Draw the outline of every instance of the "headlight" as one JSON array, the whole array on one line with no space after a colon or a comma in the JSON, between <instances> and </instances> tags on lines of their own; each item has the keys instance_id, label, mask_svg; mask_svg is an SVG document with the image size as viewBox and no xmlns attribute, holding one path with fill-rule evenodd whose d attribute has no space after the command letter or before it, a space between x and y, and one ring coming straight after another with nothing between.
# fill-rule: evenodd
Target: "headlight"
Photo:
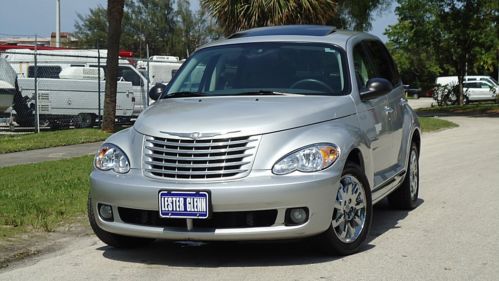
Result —
<instances>
[{"instance_id":1,"label":"headlight","mask_svg":"<svg viewBox=\"0 0 499 281\"><path fill-rule=\"evenodd\" d=\"M126 173L130 170L130 166L129 161L125 153L121 149L114 145L106 143L102 145L99 149L95 158L95 165L98 169L106 171L111 169L118 173Z\"/></svg>"},{"instance_id":2,"label":"headlight","mask_svg":"<svg viewBox=\"0 0 499 281\"><path fill-rule=\"evenodd\" d=\"M274 174L281 175L287 174L295 171L308 172L313 172L325 169L333 164L339 156L340 150L335 144L320 143L304 147L298 150L293 152L282 158L274 164L272 171Z\"/></svg>"}]
</instances>

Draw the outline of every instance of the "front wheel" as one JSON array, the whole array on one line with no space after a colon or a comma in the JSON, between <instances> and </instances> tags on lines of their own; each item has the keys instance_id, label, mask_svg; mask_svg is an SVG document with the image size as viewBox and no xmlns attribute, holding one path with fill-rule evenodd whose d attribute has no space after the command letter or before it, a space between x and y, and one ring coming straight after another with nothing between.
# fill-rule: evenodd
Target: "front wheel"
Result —
<instances>
[{"instance_id":1,"label":"front wheel","mask_svg":"<svg viewBox=\"0 0 499 281\"><path fill-rule=\"evenodd\" d=\"M320 236L320 240L322 248L332 254L347 255L357 252L367 237L372 221L372 205L370 189L366 178L362 170L358 165L351 163L347 163L341 177L339 186L333 206L333 211L330 228Z\"/></svg>"}]
</instances>

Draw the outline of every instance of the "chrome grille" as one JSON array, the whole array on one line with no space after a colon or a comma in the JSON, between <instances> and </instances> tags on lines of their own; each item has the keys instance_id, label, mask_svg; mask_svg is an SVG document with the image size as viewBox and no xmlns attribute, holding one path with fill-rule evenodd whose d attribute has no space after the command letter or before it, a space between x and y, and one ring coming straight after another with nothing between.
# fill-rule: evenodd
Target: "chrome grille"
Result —
<instances>
[{"instance_id":1,"label":"chrome grille","mask_svg":"<svg viewBox=\"0 0 499 281\"><path fill-rule=\"evenodd\" d=\"M168 136L167 138L145 136L144 160L145 170L146 174L150 176L173 179L200 180L212 180L244 177L250 172L251 166L260 140L259 136L226 138L201 139L195 140Z\"/></svg>"}]
</instances>

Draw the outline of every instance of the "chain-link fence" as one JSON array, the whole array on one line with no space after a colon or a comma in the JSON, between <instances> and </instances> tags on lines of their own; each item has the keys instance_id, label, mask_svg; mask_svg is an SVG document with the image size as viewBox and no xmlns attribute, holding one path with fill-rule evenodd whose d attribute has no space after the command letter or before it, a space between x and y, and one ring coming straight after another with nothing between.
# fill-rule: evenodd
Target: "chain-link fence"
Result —
<instances>
[{"instance_id":1,"label":"chain-link fence","mask_svg":"<svg viewBox=\"0 0 499 281\"><path fill-rule=\"evenodd\" d=\"M12 130L36 131L50 129L98 127L104 113L105 77L107 50L43 50L13 49L0 52L0 60L6 62L18 76L13 86L11 80L5 88L11 87L8 91L4 90L0 95L0 127ZM116 107L116 122L122 124L131 124L144 108L149 105L148 90L156 83L168 83L182 64L178 57L166 56L153 56L145 59L121 56L119 62Z\"/></svg>"}]
</instances>

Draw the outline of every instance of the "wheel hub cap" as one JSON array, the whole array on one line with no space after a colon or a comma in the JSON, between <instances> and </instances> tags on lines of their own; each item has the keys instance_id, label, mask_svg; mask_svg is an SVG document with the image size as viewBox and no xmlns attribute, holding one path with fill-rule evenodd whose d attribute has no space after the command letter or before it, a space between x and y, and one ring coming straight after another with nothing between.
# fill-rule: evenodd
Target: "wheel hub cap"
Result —
<instances>
[{"instance_id":1,"label":"wheel hub cap","mask_svg":"<svg viewBox=\"0 0 499 281\"><path fill-rule=\"evenodd\" d=\"M418 162L417 155L416 151L412 150L411 152L410 159L410 175L409 173L410 179L410 189L411 199L415 199L417 195L418 187L418 178L419 180L418 173Z\"/></svg>"},{"instance_id":2,"label":"wheel hub cap","mask_svg":"<svg viewBox=\"0 0 499 281\"><path fill-rule=\"evenodd\" d=\"M332 226L337 237L344 243L352 243L359 237L364 227L366 218L366 197L363 185L362 185L358 179L351 175L343 175L340 181L340 186L338 190L333 211Z\"/></svg>"}]
</instances>

